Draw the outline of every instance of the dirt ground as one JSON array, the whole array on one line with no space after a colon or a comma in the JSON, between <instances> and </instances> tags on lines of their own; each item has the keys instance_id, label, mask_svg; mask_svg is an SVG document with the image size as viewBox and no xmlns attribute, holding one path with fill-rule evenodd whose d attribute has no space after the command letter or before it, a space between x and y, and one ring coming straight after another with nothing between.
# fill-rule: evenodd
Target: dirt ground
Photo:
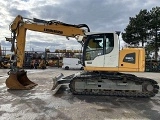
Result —
<instances>
[{"instance_id":1,"label":"dirt ground","mask_svg":"<svg viewBox=\"0 0 160 120\"><path fill-rule=\"evenodd\" d=\"M134 119L143 120L141 119L148 120L160 120L160 92L155 97L149 98L128 98L122 97L100 96L73 95L70 93L69 89L65 87L60 90L57 95L53 95L51 90L52 86L52 78L62 73L66 76L80 71L78 70L63 70L60 68L49 68L44 70L39 69L27 70L27 74L29 79L38 84L39 85L30 90L8 90L5 84L5 81L8 76L7 73L10 70L4 69L0 69L0 120L109 120L107 119L130 120ZM133 73L138 76L142 76L154 79L160 84L160 73Z\"/></svg>"}]
</instances>

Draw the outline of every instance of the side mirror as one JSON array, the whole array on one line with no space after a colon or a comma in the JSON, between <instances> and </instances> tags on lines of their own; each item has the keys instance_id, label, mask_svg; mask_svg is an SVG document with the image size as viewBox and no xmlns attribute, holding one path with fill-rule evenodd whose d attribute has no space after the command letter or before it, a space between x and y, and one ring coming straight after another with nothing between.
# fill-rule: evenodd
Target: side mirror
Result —
<instances>
[{"instance_id":1,"label":"side mirror","mask_svg":"<svg viewBox=\"0 0 160 120\"><path fill-rule=\"evenodd\" d=\"M82 42L84 36L77 36L77 40L78 42Z\"/></svg>"}]
</instances>

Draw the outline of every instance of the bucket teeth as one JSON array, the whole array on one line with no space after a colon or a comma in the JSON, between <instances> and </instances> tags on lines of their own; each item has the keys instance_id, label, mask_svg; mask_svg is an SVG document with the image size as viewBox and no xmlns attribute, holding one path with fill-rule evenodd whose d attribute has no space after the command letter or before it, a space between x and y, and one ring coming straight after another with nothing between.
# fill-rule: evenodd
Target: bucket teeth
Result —
<instances>
[{"instance_id":1,"label":"bucket teeth","mask_svg":"<svg viewBox=\"0 0 160 120\"><path fill-rule=\"evenodd\" d=\"M31 89L37 85L37 84L29 80L27 76L26 71L19 71L17 72L11 72L9 76L6 80L6 86L10 89L14 89L19 90L17 89L22 90L27 90Z\"/></svg>"}]
</instances>

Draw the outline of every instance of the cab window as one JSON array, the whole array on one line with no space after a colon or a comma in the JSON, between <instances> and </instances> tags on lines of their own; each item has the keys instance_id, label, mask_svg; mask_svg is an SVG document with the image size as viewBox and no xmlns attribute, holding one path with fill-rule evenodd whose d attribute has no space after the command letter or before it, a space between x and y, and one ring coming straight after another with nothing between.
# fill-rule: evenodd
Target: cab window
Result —
<instances>
[{"instance_id":1,"label":"cab window","mask_svg":"<svg viewBox=\"0 0 160 120\"><path fill-rule=\"evenodd\" d=\"M110 53L113 50L114 46L114 34L112 33L109 33L105 34L96 34L89 36L87 48L86 46L86 57L85 55L86 60L92 60L96 57L102 55Z\"/></svg>"}]
</instances>

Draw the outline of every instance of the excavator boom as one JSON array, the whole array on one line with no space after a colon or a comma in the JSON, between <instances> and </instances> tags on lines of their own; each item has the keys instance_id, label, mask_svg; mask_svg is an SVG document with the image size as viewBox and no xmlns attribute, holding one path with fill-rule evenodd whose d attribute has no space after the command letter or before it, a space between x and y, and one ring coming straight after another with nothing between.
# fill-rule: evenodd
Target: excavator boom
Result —
<instances>
[{"instance_id":1,"label":"excavator boom","mask_svg":"<svg viewBox=\"0 0 160 120\"><path fill-rule=\"evenodd\" d=\"M34 18L34 19L25 18L19 15L18 15L11 24L10 27L10 28L12 35L10 40L6 38L6 40L12 42L11 51L14 52L13 60L11 61L14 61L12 65L12 69L8 72L9 76L6 81L6 86L10 89L30 89L37 85L37 84L29 80L28 76L27 78L27 73L23 68L24 57L26 40L26 31L28 30L50 34L58 35L63 36L77 38L80 36L84 36L85 34L85 32L89 32L90 31L89 27L85 24L81 24L77 25L67 24L59 21L53 20L48 21ZM81 42L82 44L82 41L78 41ZM82 28L87 28L85 29Z\"/></svg>"}]
</instances>

